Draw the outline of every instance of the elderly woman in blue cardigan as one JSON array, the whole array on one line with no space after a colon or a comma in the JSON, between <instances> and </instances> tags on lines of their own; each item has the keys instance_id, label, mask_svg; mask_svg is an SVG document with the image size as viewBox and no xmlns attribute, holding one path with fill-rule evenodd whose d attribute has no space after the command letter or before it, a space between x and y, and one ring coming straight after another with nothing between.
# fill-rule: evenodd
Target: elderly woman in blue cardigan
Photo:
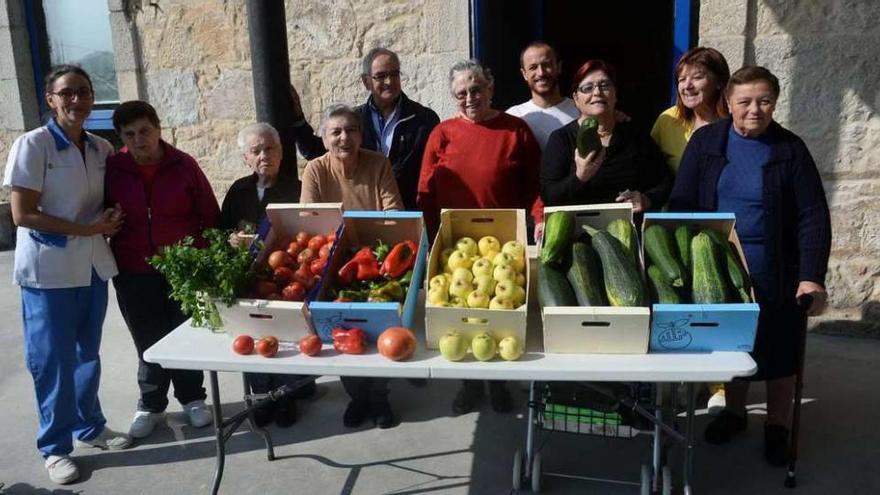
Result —
<instances>
[{"instance_id":1,"label":"elderly woman in blue cardigan","mask_svg":"<svg viewBox=\"0 0 880 495\"><path fill-rule=\"evenodd\" d=\"M708 443L725 444L733 435L746 429L745 399L750 381L767 381L767 418L764 427L764 454L768 463L777 467L787 463L789 434L787 426L792 409L799 330L806 324L796 302L804 294L813 297L808 315L817 315L823 311L827 297L824 286L831 241L830 217L823 187L817 168L804 142L772 119L779 92L778 79L764 67L747 66L733 74L725 91L732 117L706 126L695 132L684 153L669 203L670 211L723 211L736 213L736 227L750 271L760 310L758 328L753 355L758 367L756 375L726 385L727 405L725 410L706 427L705 436Z\"/></svg>"}]
</instances>

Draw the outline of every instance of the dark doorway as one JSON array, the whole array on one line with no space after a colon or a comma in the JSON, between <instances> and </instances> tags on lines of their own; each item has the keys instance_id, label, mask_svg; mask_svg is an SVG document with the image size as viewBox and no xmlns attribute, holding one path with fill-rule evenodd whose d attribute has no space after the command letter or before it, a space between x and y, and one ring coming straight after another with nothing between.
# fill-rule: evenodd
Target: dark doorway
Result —
<instances>
[{"instance_id":1,"label":"dark doorway","mask_svg":"<svg viewBox=\"0 0 880 495\"><path fill-rule=\"evenodd\" d=\"M630 115L637 126L647 131L661 111L670 106L670 70L673 56L674 0L596 2L579 0L473 0L472 6L473 54L494 71L496 82L494 108L504 109L527 100L529 93L519 73L519 55L522 48L532 40L543 39L556 46L563 64L561 87L563 95L570 96L571 77L580 65L588 59L601 58L614 65L618 73L619 100L618 108Z\"/></svg>"}]
</instances>

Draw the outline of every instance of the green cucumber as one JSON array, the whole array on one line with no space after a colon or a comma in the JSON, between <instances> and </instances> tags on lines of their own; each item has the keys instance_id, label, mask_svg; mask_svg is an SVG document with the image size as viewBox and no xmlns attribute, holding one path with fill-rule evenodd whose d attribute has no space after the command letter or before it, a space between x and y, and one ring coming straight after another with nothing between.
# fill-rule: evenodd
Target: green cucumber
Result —
<instances>
[{"instance_id":1,"label":"green cucumber","mask_svg":"<svg viewBox=\"0 0 880 495\"><path fill-rule=\"evenodd\" d=\"M650 265L647 270L649 288L651 289L652 300L657 303L666 304L682 304L683 300L671 285L667 283L660 269L657 265Z\"/></svg>"},{"instance_id":2,"label":"green cucumber","mask_svg":"<svg viewBox=\"0 0 880 495\"><path fill-rule=\"evenodd\" d=\"M693 302L697 304L709 304L726 303L730 301L729 291L725 277L722 272L720 251L716 243L706 232L702 232L693 238L691 246L693 273L692 282L692 294Z\"/></svg>"},{"instance_id":3,"label":"green cucumber","mask_svg":"<svg viewBox=\"0 0 880 495\"><path fill-rule=\"evenodd\" d=\"M636 232L632 222L627 219L617 219L612 221L606 226L606 230L612 235L619 240L635 265L638 265L638 257L639 246Z\"/></svg>"},{"instance_id":4,"label":"green cucumber","mask_svg":"<svg viewBox=\"0 0 880 495\"><path fill-rule=\"evenodd\" d=\"M568 251L575 226L574 216L570 213L565 211L557 211L550 214L545 221L541 259L543 263L555 266L561 266Z\"/></svg>"},{"instance_id":5,"label":"green cucumber","mask_svg":"<svg viewBox=\"0 0 880 495\"><path fill-rule=\"evenodd\" d=\"M637 265L634 265L619 241L607 231L595 229L589 226L583 227L592 237L591 243L599 257L601 262L606 295L609 302L612 306L644 306L647 301L647 291Z\"/></svg>"},{"instance_id":6,"label":"green cucumber","mask_svg":"<svg viewBox=\"0 0 880 495\"><path fill-rule=\"evenodd\" d=\"M571 264L567 272L566 276L569 281L580 306L607 306L602 279L601 266L596 253L589 243L574 241L571 247Z\"/></svg>"},{"instance_id":7,"label":"green cucumber","mask_svg":"<svg viewBox=\"0 0 880 495\"><path fill-rule=\"evenodd\" d=\"M599 138L598 131L599 124L597 120L593 118L585 118L583 122L579 126L576 139L578 153L581 158L586 158L590 152L600 150L602 147L601 139Z\"/></svg>"},{"instance_id":8,"label":"green cucumber","mask_svg":"<svg viewBox=\"0 0 880 495\"><path fill-rule=\"evenodd\" d=\"M735 246L729 241L719 232L711 229L704 229L703 232L710 236L712 239L721 250L724 255L724 261L728 279L735 290L741 302L746 303L751 303L750 291L751 289L749 276L740 262Z\"/></svg>"},{"instance_id":9,"label":"green cucumber","mask_svg":"<svg viewBox=\"0 0 880 495\"><path fill-rule=\"evenodd\" d=\"M666 281L674 287L684 287L684 271L675 254L676 250L675 244L671 235L667 229L659 224L653 224L645 229L644 234L644 242L645 250L652 264L657 265Z\"/></svg>"},{"instance_id":10,"label":"green cucumber","mask_svg":"<svg viewBox=\"0 0 880 495\"><path fill-rule=\"evenodd\" d=\"M539 261L538 270L538 291L539 303L541 307L548 306L578 306L578 302L575 294L564 273L552 266Z\"/></svg>"},{"instance_id":11,"label":"green cucumber","mask_svg":"<svg viewBox=\"0 0 880 495\"><path fill-rule=\"evenodd\" d=\"M678 251L678 258L685 270L685 274L689 274L692 270L691 263L690 245L693 237L696 233L692 226L688 224L682 224L675 229L674 235Z\"/></svg>"}]
</instances>

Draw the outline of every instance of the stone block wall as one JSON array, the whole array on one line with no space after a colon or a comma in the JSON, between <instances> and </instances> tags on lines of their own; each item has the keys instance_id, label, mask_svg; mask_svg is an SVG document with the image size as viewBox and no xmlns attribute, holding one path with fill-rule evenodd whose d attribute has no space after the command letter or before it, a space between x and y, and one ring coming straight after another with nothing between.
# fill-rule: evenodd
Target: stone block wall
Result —
<instances>
[{"instance_id":1,"label":"stone block wall","mask_svg":"<svg viewBox=\"0 0 880 495\"><path fill-rule=\"evenodd\" d=\"M781 92L775 118L803 138L814 157L823 179L832 214L833 242L828 281L831 304L842 317L858 319L861 308L880 300L880 149L880 59L876 53L880 40L880 3L866 0L804 0L796 2L785 0L703 0L700 12L700 44L717 48L725 54L733 70L746 63L764 65L780 78Z\"/></svg>"}]
</instances>

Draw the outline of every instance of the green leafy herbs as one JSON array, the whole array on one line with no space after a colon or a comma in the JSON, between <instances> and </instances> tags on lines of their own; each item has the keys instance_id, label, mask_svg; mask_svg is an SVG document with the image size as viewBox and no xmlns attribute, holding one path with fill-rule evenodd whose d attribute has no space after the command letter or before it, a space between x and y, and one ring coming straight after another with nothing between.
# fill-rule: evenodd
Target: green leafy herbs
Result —
<instances>
[{"instance_id":1,"label":"green leafy herbs","mask_svg":"<svg viewBox=\"0 0 880 495\"><path fill-rule=\"evenodd\" d=\"M220 301L228 305L233 303L239 290L247 286L253 277L252 267L253 259L247 246L234 247L227 241L229 232L217 229L207 229L202 233L208 245L200 249L194 245L194 239L189 235L174 245L168 246L149 260L150 264L166 277L172 290L171 297L181 303L183 312L192 317L192 326L207 326L215 330L223 325L213 301Z\"/></svg>"}]
</instances>

